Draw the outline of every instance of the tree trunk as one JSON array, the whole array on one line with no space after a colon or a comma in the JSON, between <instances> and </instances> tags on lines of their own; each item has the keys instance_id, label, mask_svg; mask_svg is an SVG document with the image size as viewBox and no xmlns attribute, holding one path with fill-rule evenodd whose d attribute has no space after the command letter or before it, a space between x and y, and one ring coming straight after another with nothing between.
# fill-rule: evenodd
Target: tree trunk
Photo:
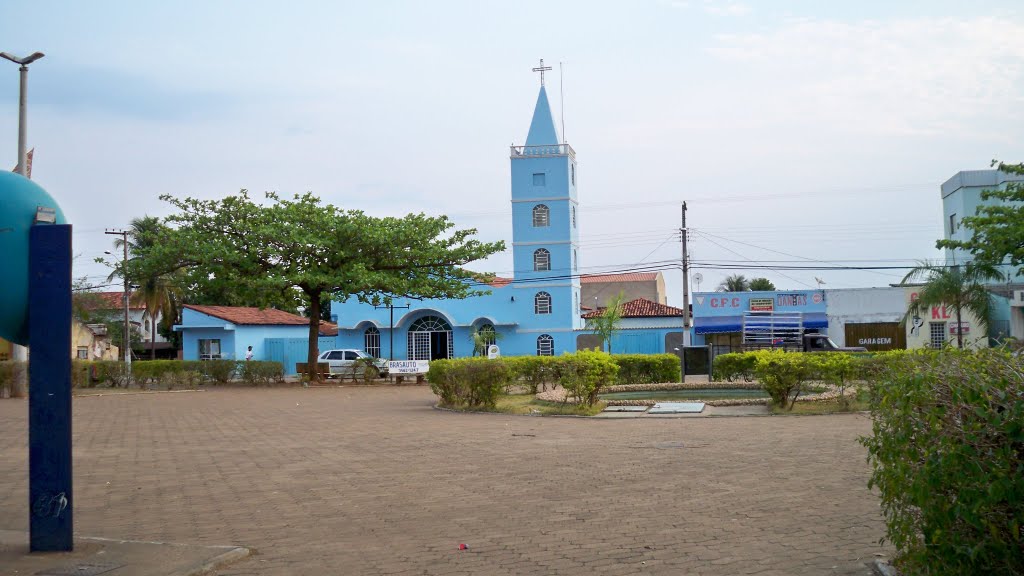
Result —
<instances>
[{"instance_id":1,"label":"tree trunk","mask_svg":"<svg viewBox=\"0 0 1024 576\"><path fill-rule=\"evenodd\" d=\"M150 314L151 318L151 341L150 346L151 356L151 360L155 360L155 346L156 324L155 314Z\"/></svg>"},{"instance_id":2,"label":"tree trunk","mask_svg":"<svg viewBox=\"0 0 1024 576\"><path fill-rule=\"evenodd\" d=\"M311 382L320 382L320 377L317 363L319 354L318 346L320 315L320 291L314 292L307 291L306 294L310 299L309 321L310 319L307 361L307 376Z\"/></svg>"},{"instance_id":3,"label":"tree trunk","mask_svg":"<svg viewBox=\"0 0 1024 576\"><path fill-rule=\"evenodd\" d=\"M960 297L960 293L958 290L957 294L956 309L957 335L958 348L962 350L963 348L962 328L960 303L961 299Z\"/></svg>"}]
</instances>

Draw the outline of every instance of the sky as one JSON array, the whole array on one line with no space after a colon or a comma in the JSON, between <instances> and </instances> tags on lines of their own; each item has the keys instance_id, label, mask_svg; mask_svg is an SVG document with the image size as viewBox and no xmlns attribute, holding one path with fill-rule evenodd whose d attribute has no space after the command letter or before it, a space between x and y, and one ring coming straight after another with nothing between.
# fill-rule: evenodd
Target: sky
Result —
<instances>
[{"instance_id":1,"label":"sky","mask_svg":"<svg viewBox=\"0 0 1024 576\"><path fill-rule=\"evenodd\" d=\"M532 69L544 57L553 112L577 154L582 273L594 273L650 267L664 270L670 304L681 305L680 206L686 200L694 290L713 290L727 273L766 277L786 289L865 287L900 281L902 270L786 270L793 266L907 266L942 254L933 246L942 233L940 184L961 170L986 169L992 160L1024 161L1024 7L1018 1L866 1L861 2L688 0L463 2L218 2L38 1L19 6L19 17L0 20L0 52L47 54L29 72L29 146L36 148L32 177L57 199L74 228L75 275L101 285L108 270L92 261L112 246L104 229L126 227L133 218L171 213L161 194L215 199L247 189L254 194L315 192L324 202L377 215L448 214L459 228L476 228L482 240L505 240L509 250L470 267L512 276L509 147L525 140L540 83ZM0 164L16 165L18 72L4 60L0 65ZM721 270L722 264L756 267L749 270Z\"/></svg>"}]
</instances>

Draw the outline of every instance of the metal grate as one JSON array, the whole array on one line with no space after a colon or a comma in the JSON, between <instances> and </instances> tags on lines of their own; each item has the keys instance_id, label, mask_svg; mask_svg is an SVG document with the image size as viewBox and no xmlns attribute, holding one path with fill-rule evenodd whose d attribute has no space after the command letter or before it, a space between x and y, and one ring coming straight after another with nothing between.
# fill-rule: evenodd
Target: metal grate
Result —
<instances>
[{"instance_id":1,"label":"metal grate","mask_svg":"<svg viewBox=\"0 0 1024 576\"><path fill-rule=\"evenodd\" d=\"M549 216L550 212L549 207L543 204L538 204L532 210L533 227L548 227L550 224Z\"/></svg>"},{"instance_id":2,"label":"metal grate","mask_svg":"<svg viewBox=\"0 0 1024 576\"><path fill-rule=\"evenodd\" d=\"M551 267L550 257L550 253L547 249L541 248L534 252L534 271L550 271Z\"/></svg>"},{"instance_id":3,"label":"metal grate","mask_svg":"<svg viewBox=\"0 0 1024 576\"><path fill-rule=\"evenodd\" d=\"M552 302L550 294L542 291L537 293L535 297L535 314L550 314L552 310Z\"/></svg>"},{"instance_id":4,"label":"metal grate","mask_svg":"<svg viewBox=\"0 0 1024 576\"><path fill-rule=\"evenodd\" d=\"M364 351L375 358L380 357L380 331L375 327L372 326L364 332Z\"/></svg>"},{"instance_id":5,"label":"metal grate","mask_svg":"<svg viewBox=\"0 0 1024 576\"><path fill-rule=\"evenodd\" d=\"M743 314L742 332L744 348L768 348L801 349L804 330L802 312L788 313L749 311Z\"/></svg>"},{"instance_id":6,"label":"metal grate","mask_svg":"<svg viewBox=\"0 0 1024 576\"><path fill-rule=\"evenodd\" d=\"M554 348L554 339L550 335L544 334L537 338L537 356L553 356Z\"/></svg>"},{"instance_id":7,"label":"metal grate","mask_svg":"<svg viewBox=\"0 0 1024 576\"><path fill-rule=\"evenodd\" d=\"M939 349L944 346L946 339L945 335L946 327L946 322L929 322L930 336L929 344L931 348Z\"/></svg>"}]
</instances>

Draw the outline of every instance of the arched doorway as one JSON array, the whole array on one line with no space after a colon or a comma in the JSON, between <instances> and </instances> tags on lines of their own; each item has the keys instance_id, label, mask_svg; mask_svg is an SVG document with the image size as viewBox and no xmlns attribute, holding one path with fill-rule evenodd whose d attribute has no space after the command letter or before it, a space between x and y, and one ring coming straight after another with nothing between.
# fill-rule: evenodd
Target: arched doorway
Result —
<instances>
[{"instance_id":1,"label":"arched doorway","mask_svg":"<svg viewBox=\"0 0 1024 576\"><path fill-rule=\"evenodd\" d=\"M447 321L437 316L425 316L413 322L408 331L408 360L425 360L446 359L454 357L453 350L452 327Z\"/></svg>"}]
</instances>

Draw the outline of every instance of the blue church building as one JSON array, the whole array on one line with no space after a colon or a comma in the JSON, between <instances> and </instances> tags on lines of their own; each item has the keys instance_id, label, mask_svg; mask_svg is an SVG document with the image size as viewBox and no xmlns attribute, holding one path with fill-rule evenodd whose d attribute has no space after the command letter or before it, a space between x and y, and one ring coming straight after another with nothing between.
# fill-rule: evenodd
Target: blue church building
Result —
<instances>
[{"instance_id":1,"label":"blue church building","mask_svg":"<svg viewBox=\"0 0 1024 576\"><path fill-rule=\"evenodd\" d=\"M492 293L459 300L415 300L394 302L395 309L379 308L353 301L332 303L332 315L338 326L337 347L363 349L377 357L416 360L471 356L474 348L471 332L492 329L500 335L498 344L503 355L556 355L577 350L576 336L583 327L580 298L577 169L575 153L569 143L559 142L546 90L542 82L525 144L510 149L514 278L497 278L485 288Z\"/></svg>"}]
</instances>

